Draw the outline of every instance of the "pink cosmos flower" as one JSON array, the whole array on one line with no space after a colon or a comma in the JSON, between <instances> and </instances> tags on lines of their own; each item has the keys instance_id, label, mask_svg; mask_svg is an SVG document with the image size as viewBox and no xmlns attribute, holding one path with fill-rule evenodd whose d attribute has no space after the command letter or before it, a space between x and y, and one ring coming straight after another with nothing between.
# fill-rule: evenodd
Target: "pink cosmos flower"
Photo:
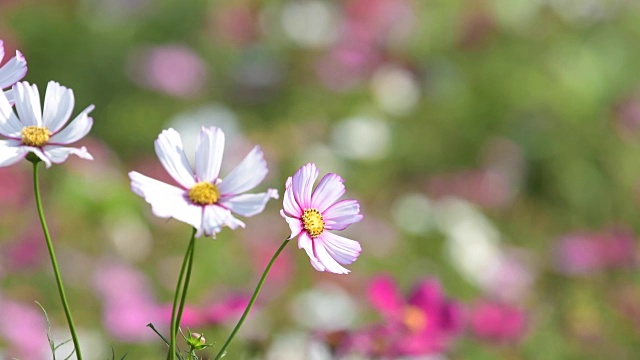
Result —
<instances>
[{"instance_id":1,"label":"pink cosmos flower","mask_svg":"<svg viewBox=\"0 0 640 360\"><path fill-rule=\"evenodd\" d=\"M484 300L472 307L470 314L470 324L472 332L478 337L490 341L501 343L505 343L516 342L521 339L525 332L526 328L526 316L523 311L515 307L506 304Z\"/></svg>"},{"instance_id":2,"label":"pink cosmos flower","mask_svg":"<svg viewBox=\"0 0 640 360\"><path fill-rule=\"evenodd\" d=\"M84 159L93 160L92 156L88 153L85 147L79 148L73 148L64 146L79 140L89 132L93 124L93 119L87 115L94 109L92 104L84 110L72 121L68 123L69 118L74 106L74 98L73 91L51 80L47 86L43 112L40 103L40 96L37 87L26 82L17 83L13 86L12 90L16 98L16 108L18 116L14 113L7 97L0 90L0 134L8 138L8 140L0 140L0 166L9 166L26 157L28 153L33 153L49 167L54 163L58 164L64 162L71 153Z\"/></svg>"},{"instance_id":3,"label":"pink cosmos flower","mask_svg":"<svg viewBox=\"0 0 640 360\"><path fill-rule=\"evenodd\" d=\"M305 249L314 268L319 271L327 271L339 274L346 274L351 271L341 266L353 263L358 257L361 251L361 245L356 241L336 235L326 230L344 230L350 225L361 220L363 216L359 213L360 207L357 200L347 200L337 201L345 192L344 181L338 174L328 173L322 178L314 192L313 186L319 174L316 164L309 163L300 168L293 176L287 179L285 192L281 214L289 225L291 232L289 239L299 236L298 246Z\"/></svg>"},{"instance_id":4,"label":"pink cosmos flower","mask_svg":"<svg viewBox=\"0 0 640 360\"><path fill-rule=\"evenodd\" d=\"M26 75L27 71L27 65L26 61L24 57L20 51L16 51L16 56L10 59L2 66L0 66L0 89L5 89L10 87L16 83L20 80ZM4 44L2 40L0 40L0 63L3 59L5 54L4 48ZM9 93L8 96L12 98Z\"/></svg>"},{"instance_id":5,"label":"pink cosmos flower","mask_svg":"<svg viewBox=\"0 0 640 360\"><path fill-rule=\"evenodd\" d=\"M393 279L386 276L380 276L372 281L368 290L369 299L372 304L386 319L385 327L393 330L388 332L385 354L391 356L414 356L442 352L448 348L462 328L462 307L456 302L446 299L438 280L430 279L420 282L406 300L402 298Z\"/></svg>"},{"instance_id":6,"label":"pink cosmos flower","mask_svg":"<svg viewBox=\"0 0 640 360\"><path fill-rule=\"evenodd\" d=\"M598 232L577 232L566 235L559 240L555 248L555 266L559 272L569 275L586 275L607 269L630 267L637 263L636 246L636 237L630 230L613 228Z\"/></svg>"},{"instance_id":7,"label":"pink cosmos flower","mask_svg":"<svg viewBox=\"0 0 640 360\"><path fill-rule=\"evenodd\" d=\"M233 229L246 225L231 214L234 213L248 218L262 212L269 199L278 197L277 189L269 189L266 193L252 194L242 194L258 185L268 173L267 165L259 146L255 146L239 165L222 180L219 175L225 140L223 131L216 127L203 127L198 140L195 159L195 173L191 168L183 149L181 135L174 129L163 130L155 142L156 153L164 168L180 186L173 186L148 177L137 172L130 172L131 190L151 204L154 215L163 218L172 218L186 223L196 228L198 237L202 235L215 236L225 225Z\"/></svg>"}]
</instances>

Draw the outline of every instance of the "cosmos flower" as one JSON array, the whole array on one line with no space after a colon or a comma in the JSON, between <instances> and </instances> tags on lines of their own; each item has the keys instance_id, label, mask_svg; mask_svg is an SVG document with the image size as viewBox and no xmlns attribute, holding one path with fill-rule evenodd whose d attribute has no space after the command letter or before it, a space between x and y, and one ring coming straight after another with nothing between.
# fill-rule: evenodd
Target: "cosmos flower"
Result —
<instances>
[{"instance_id":1,"label":"cosmos flower","mask_svg":"<svg viewBox=\"0 0 640 360\"><path fill-rule=\"evenodd\" d=\"M162 132L155 142L156 153L162 165L179 186L170 185L148 177L137 172L129 172L132 191L143 198L151 205L154 215L163 218L172 218L186 223L196 228L198 237L202 235L214 236L226 225L232 229L246 226L243 222L232 215L232 213L246 217L252 216L262 212L269 199L279 197L276 189L270 189L266 192L257 194L242 194L258 185L268 173L267 165L259 146L255 146L236 168L230 172L224 180L219 175L224 148L225 138L221 129L214 127L203 127L200 133L195 155L195 173L192 169L184 152L181 136L177 131L171 128Z\"/></svg>"},{"instance_id":2,"label":"cosmos flower","mask_svg":"<svg viewBox=\"0 0 640 360\"><path fill-rule=\"evenodd\" d=\"M391 277L381 276L374 279L369 286L368 295L371 303L386 320L381 326L391 330L385 338L384 354L395 356L412 356L437 353L445 351L461 331L463 326L462 315L462 309L459 303L446 298L438 281L434 279L428 279L420 282L405 300L399 291L395 282Z\"/></svg>"},{"instance_id":3,"label":"cosmos flower","mask_svg":"<svg viewBox=\"0 0 640 360\"><path fill-rule=\"evenodd\" d=\"M350 225L361 220L363 216L359 213L360 209L358 201L354 200L345 200L337 201L345 192L344 181L338 174L328 173L322 178L314 192L313 186L319 174L315 164L309 163L300 168L293 176L288 178L281 213L289 225L291 232L289 240L299 236L298 246L305 249L314 268L319 271L327 271L339 274L346 274L351 271L341 266L353 263L358 257L361 251L361 245L356 241L336 235L328 230L344 230Z\"/></svg>"},{"instance_id":4,"label":"cosmos flower","mask_svg":"<svg viewBox=\"0 0 640 360\"><path fill-rule=\"evenodd\" d=\"M0 66L0 89L5 89L10 87L23 78L27 72L27 64L23 55L18 51L16 51L16 56L10 59L2 66ZM3 59L5 54L3 41L0 39L0 63ZM13 102L12 90L6 95L10 98L10 102Z\"/></svg>"},{"instance_id":5,"label":"cosmos flower","mask_svg":"<svg viewBox=\"0 0 640 360\"><path fill-rule=\"evenodd\" d=\"M51 80L47 86L43 112L40 103L40 97L37 86L24 82L15 84L12 88L16 102L17 117L13 110L4 92L0 92L0 134L9 139L0 141L0 166L9 166L26 157L29 153L33 153L49 167L54 163L58 164L64 162L71 153L84 159L93 160L92 156L88 153L85 147L79 148L73 148L64 146L79 140L89 132L93 124L93 119L88 116L95 106L91 105L81 112L75 119L68 123L69 118L74 106L74 98L73 91Z\"/></svg>"}]
</instances>

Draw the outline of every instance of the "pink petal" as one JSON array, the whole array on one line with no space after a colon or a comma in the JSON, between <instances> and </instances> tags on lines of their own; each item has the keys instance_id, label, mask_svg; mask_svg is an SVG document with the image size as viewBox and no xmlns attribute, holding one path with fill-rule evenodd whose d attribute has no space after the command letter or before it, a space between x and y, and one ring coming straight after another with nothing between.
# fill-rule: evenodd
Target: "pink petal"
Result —
<instances>
[{"instance_id":1,"label":"pink petal","mask_svg":"<svg viewBox=\"0 0 640 360\"><path fill-rule=\"evenodd\" d=\"M339 199L345 192L344 180L339 175L332 173L327 173L320 181L312 195L311 202L312 206L322 213Z\"/></svg>"},{"instance_id":2,"label":"pink petal","mask_svg":"<svg viewBox=\"0 0 640 360\"><path fill-rule=\"evenodd\" d=\"M383 275L375 278L371 281L368 287L368 298L373 307L381 313L391 318L395 318L401 315L404 304L404 301L394 281L390 276Z\"/></svg>"},{"instance_id":3,"label":"pink petal","mask_svg":"<svg viewBox=\"0 0 640 360\"><path fill-rule=\"evenodd\" d=\"M59 132L54 134L50 139L50 143L55 144L69 144L77 141L84 137L91 130L93 123L93 119L88 116L86 112L83 112L66 126L63 130Z\"/></svg>"},{"instance_id":4,"label":"pink petal","mask_svg":"<svg viewBox=\"0 0 640 360\"><path fill-rule=\"evenodd\" d=\"M4 92L0 88L0 134L10 138L21 139L21 132L24 126L16 116L13 111L12 107L8 98L6 97Z\"/></svg>"},{"instance_id":5,"label":"pink petal","mask_svg":"<svg viewBox=\"0 0 640 360\"><path fill-rule=\"evenodd\" d=\"M322 235L316 238L316 242L320 241L324 246L331 257L341 264L346 265L353 263L358 257L362 251L361 246L358 242L347 238L345 238L327 231L324 231Z\"/></svg>"},{"instance_id":6,"label":"pink petal","mask_svg":"<svg viewBox=\"0 0 640 360\"><path fill-rule=\"evenodd\" d=\"M322 215L325 222L325 228L329 230L343 230L353 223L361 221L363 217L359 212L360 208L358 201L354 200L343 200L334 204L325 211Z\"/></svg>"},{"instance_id":7,"label":"pink petal","mask_svg":"<svg viewBox=\"0 0 640 360\"><path fill-rule=\"evenodd\" d=\"M292 187L295 200L300 206L304 210L311 208L311 200L313 185L319 174L318 170L315 164L309 163L302 167L294 174L292 182Z\"/></svg>"},{"instance_id":8,"label":"pink petal","mask_svg":"<svg viewBox=\"0 0 640 360\"><path fill-rule=\"evenodd\" d=\"M306 232L301 232L298 241L298 245L299 249L304 249L309 257L312 266L318 271L325 271L326 267L322 264L315 254L313 241Z\"/></svg>"},{"instance_id":9,"label":"pink petal","mask_svg":"<svg viewBox=\"0 0 640 360\"><path fill-rule=\"evenodd\" d=\"M328 251L326 247L325 242L320 238L325 237L326 233L324 233L319 236L315 238L313 242L313 246L314 252L318 260L324 267L326 271L331 272L337 274L348 274L350 271L339 264L331 255Z\"/></svg>"},{"instance_id":10,"label":"pink petal","mask_svg":"<svg viewBox=\"0 0 640 360\"><path fill-rule=\"evenodd\" d=\"M297 218L294 218L286 216L283 210L280 211L281 216L285 219L289 226L291 231L291 236L290 234L289 239L292 239L299 235L303 230L303 226L301 220Z\"/></svg>"},{"instance_id":11,"label":"pink petal","mask_svg":"<svg viewBox=\"0 0 640 360\"><path fill-rule=\"evenodd\" d=\"M285 212L289 215L298 218L302 216L303 212L296 200L293 193L292 182L292 177L289 177L286 182L285 187L285 192L283 198L283 207Z\"/></svg>"},{"instance_id":12,"label":"pink petal","mask_svg":"<svg viewBox=\"0 0 640 360\"><path fill-rule=\"evenodd\" d=\"M0 67L0 90L9 87L13 85L20 80L26 75L27 71L27 64L25 59L21 52L16 51L16 56L10 59L4 66Z\"/></svg>"}]
</instances>

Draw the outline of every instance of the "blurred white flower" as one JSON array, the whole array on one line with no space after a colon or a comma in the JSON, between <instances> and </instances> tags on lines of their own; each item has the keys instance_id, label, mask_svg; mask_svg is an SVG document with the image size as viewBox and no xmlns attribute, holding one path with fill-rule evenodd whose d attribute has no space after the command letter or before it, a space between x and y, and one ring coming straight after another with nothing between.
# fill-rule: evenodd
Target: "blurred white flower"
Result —
<instances>
[{"instance_id":1,"label":"blurred white flower","mask_svg":"<svg viewBox=\"0 0 640 360\"><path fill-rule=\"evenodd\" d=\"M345 329L352 325L358 313L358 306L349 294L341 288L331 284L322 284L314 288L304 292L296 296L293 302L292 312L296 321L310 329L325 331L335 331Z\"/></svg>"},{"instance_id":2,"label":"blurred white flower","mask_svg":"<svg viewBox=\"0 0 640 360\"><path fill-rule=\"evenodd\" d=\"M420 90L419 85L411 72L395 65L388 64L378 68L374 74L371 81L371 88L375 99L382 109L392 115L403 115L408 113L415 108L420 96Z\"/></svg>"},{"instance_id":3,"label":"blurred white flower","mask_svg":"<svg viewBox=\"0 0 640 360\"><path fill-rule=\"evenodd\" d=\"M285 33L289 38L297 44L304 47L315 48L324 47L334 42L337 37L339 27L338 15L336 10L330 2L314 0L308 0L304 1L291 1L283 6L281 18L282 26Z\"/></svg>"},{"instance_id":4,"label":"blurred white flower","mask_svg":"<svg viewBox=\"0 0 640 360\"><path fill-rule=\"evenodd\" d=\"M408 233L416 235L424 234L430 231L434 226L434 215L433 206L430 200L424 195L416 193L410 193L402 196L392 203L391 213L395 224L402 230Z\"/></svg>"},{"instance_id":5,"label":"blurred white flower","mask_svg":"<svg viewBox=\"0 0 640 360\"><path fill-rule=\"evenodd\" d=\"M345 120L337 124L332 131L332 146L338 155L349 159L358 160L376 160L381 159L387 156L391 146L391 130L387 122L380 119L363 116L357 116Z\"/></svg>"}]
</instances>

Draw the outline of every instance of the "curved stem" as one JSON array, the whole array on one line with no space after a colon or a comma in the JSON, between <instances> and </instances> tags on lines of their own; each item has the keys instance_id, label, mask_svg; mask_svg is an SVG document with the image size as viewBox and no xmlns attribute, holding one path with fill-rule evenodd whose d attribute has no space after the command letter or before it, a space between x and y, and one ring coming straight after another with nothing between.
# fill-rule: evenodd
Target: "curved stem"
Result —
<instances>
[{"instance_id":1,"label":"curved stem","mask_svg":"<svg viewBox=\"0 0 640 360\"><path fill-rule=\"evenodd\" d=\"M34 162L33 165L34 187L35 199L38 213L42 227L51 261L53 268L58 290L72 338L76 354L77 360L82 360L81 350L70 310L66 296L56 257L50 235L44 214L41 199L38 175L38 162Z\"/></svg>"},{"instance_id":2,"label":"curved stem","mask_svg":"<svg viewBox=\"0 0 640 360\"><path fill-rule=\"evenodd\" d=\"M170 330L170 348L166 359L175 360L176 348L176 337L180 319L188 286L188 282L190 277L193 253L193 250L195 246L195 235L197 230L194 228L192 232L191 239L183 260L174 296L172 311ZM183 278L185 277L185 269L188 267L184 288L182 292L182 301L180 305L180 309L178 314L176 317L176 312L178 304L178 299L181 292Z\"/></svg>"},{"instance_id":3,"label":"curved stem","mask_svg":"<svg viewBox=\"0 0 640 360\"><path fill-rule=\"evenodd\" d=\"M260 279L248 304L244 312L233 330L224 344L219 351L214 360L218 360L224 356L226 350L230 344L232 340L239 330L255 302L257 297L270 270L276 259L290 240L287 237L275 253L268 264Z\"/></svg>"}]
</instances>

